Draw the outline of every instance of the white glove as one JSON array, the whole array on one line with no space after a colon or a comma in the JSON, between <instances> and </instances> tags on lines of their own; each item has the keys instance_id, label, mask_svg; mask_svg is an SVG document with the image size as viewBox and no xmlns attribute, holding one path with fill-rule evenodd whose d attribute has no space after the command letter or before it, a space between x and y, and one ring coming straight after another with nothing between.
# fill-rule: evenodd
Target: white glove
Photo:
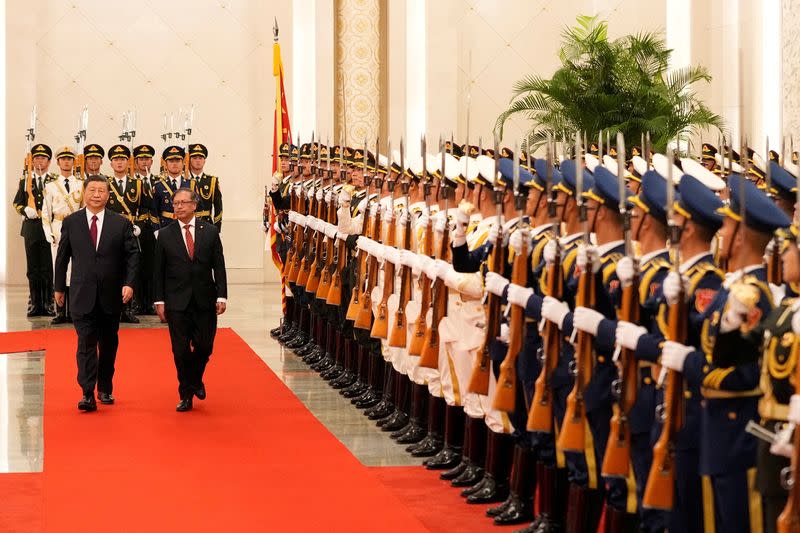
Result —
<instances>
[{"instance_id":1,"label":"white glove","mask_svg":"<svg viewBox=\"0 0 800 533\"><path fill-rule=\"evenodd\" d=\"M273 223L272 228L275 233L282 233L278 222L277 220Z\"/></svg>"},{"instance_id":2,"label":"white glove","mask_svg":"<svg viewBox=\"0 0 800 533\"><path fill-rule=\"evenodd\" d=\"M434 261L436 270L436 277L444 281L449 271L453 270L450 264L443 260L438 259Z\"/></svg>"},{"instance_id":3,"label":"white glove","mask_svg":"<svg viewBox=\"0 0 800 533\"><path fill-rule=\"evenodd\" d=\"M315 194L316 199L318 202L323 200L324 196L323 190L320 188L319 187L316 191L316 196Z\"/></svg>"},{"instance_id":4,"label":"white glove","mask_svg":"<svg viewBox=\"0 0 800 533\"><path fill-rule=\"evenodd\" d=\"M502 245L505 247L508 243L508 232L497 224L496 224L491 227L489 232L487 241L492 244L496 243L499 235L502 230Z\"/></svg>"},{"instance_id":5,"label":"white glove","mask_svg":"<svg viewBox=\"0 0 800 533\"><path fill-rule=\"evenodd\" d=\"M327 224L325 228L325 235L330 239L335 239L337 227L331 224Z\"/></svg>"},{"instance_id":6,"label":"white glove","mask_svg":"<svg viewBox=\"0 0 800 533\"><path fill-rule=\"evenodd\" d=\"M625 256L618 261L616 265L616 273L622 287L624 288L631 285L634 277L634 263L631 257Z\"/></svg>"},{"instance_id":7,"label":"white glove","mask_svg":"<svg viewBox=\"0 0 800 533\"><path fill-rule=\"evenodd\" d=\"M628 349L635 350L639 340L643 335L647 333L647 329L641 326L625 321L619 321L616 330L616 342L618 345Z\"/></svg>"},{"instance_id":8,"label":"white glove","mask_svg":"<svg viewBox=\"0 0 800 533\"><path fill-rule=\"evenodd\" d=\"M457 209L455 214L456 230L459 231L461 230L465 231L470 219L470 215L466 213L463 209Z\"/></svg>"},{"instance_id":9,"label":"white glove","mask_svg":"<svg viewBox=\"0 0 800 533\"><path fill-rule=\"evenodd\" d=\"M744 322L749 311L749 308L742 302L737 299L732 291L728 299L727 304L720 323L720 333L726 333L740 328Z\"/></svg>"},{"instance_id":10,"label":"white glove","mask_svg":"<svg viewBox=\"0 0 800 533\"><path fill-rule=\"evenodd\" d=\"M342 241L346 241L349 236L349 234L348 233L340 232L337 231L336 236L336 238Z\"/></svg>"},{"instance_id":11,"label":"white glove","mask_svg":"<svg viewBox=\"0 0 800 533\"><path fill-rule=\"evenodd\" d=\"M305 226L311 230L315 230L316 228L316 218L310 215L306 215L308 216L305 216Z\"/></svg>"},{"instance_id":12,"label":"white glove","mask_svg":"<svg viewBox=\"0 0 800 533\"><path fill-rule=\"evenodd\" d=\"M370 245L369 253L378 260L382 262L385 258L385 255L389 248L389 247L383 245L377 242L373 241Z\"/></svg>"},{"instance_id":13,"label":"white glove","mask_svg":"<svg viewBox=\"0 0 800 533\"><path fill-rule=\"evenodd\" d=\"M25 206L24 208L24 212L27 218L30 219L38 219L39 217L36 210L33 208L29 206Z\"/></svg>"},{"instance_id":14,"label":"white glove","mask_svg":"<svg viewBox=\"0 0 800 533\"><path fill-rule=\"evenodd\" d=\"M338 220L341 221L345 220L349 218L350 218L350 214L349 207L347 206L343 206L338 208L337 213Z\"/></svg>"},{"instance_id":15,"label":"white glove","mask_svg":"<svg viewBox=\"0 0 800 533\"><path fill-rule=\"evenodd\" d=\"M579 306L575 308L573 319L574 328L575 327L596 337L600 322L605 316L593 309Z\"/></svg>"},{"instance_id":16,"label":"white glove","mask_svg":"<svg viewBox=\"0 0 800 533\"><path fill-rule=\"evenodd\" d=\"M433 259L427 257L424 264L423 269L427 277L431 280L435 280L437 272L437 268L436 263Z\"/></svg>"},{"instance_id":17,"label":"white glove","mask_svg":"<svg viewBox=\"0 0 800 533\"><path fill-rule=\"evenodd\" d=\"M446 286L454 290L458 291L462 278L462 274L451 268L445 274L444 282Z\"/></svg>"},{"instance_id":18,"label":"white glove","mask_svg":"<svg viewBox=\"0 0 800 533\"><path fill-rule=\"evenodd\" d=\"M50 244L54 244L55 240L55 237L51 234L45 234L46 241Z\"/></svg>"},{"instance_id":19,"label":"white glove","mask_svg":"<svg viewBox=\"0 0 800 533\"><path fill-rule=\"evenodd\" d=\"M288 220L293 223L295 223L297 214L295 211L289 211L288 216Z\"/></svg>"},{"instance_id":20,"label":"white glove","mask_svg":"<svg viewBox=\"0 0 800 533\"><path fill-rule=\"evenodd\" d=\"M352 198L351 196L346 190L342 189L339 194L338 198L338 202L339 206L342 206L349 207Z\"/></svg>"},{"instance_id":21,"label":"white glove","mask_svg":"<svg viewBox=\"0 0 800 533\"><path fill-rule=\"evenodd\" d=\"M409 213L407 209L403 208L399 211L398 218L397 224L404 228L408 222Z\"/></svg>"},{"instance_id":22,"label":"white glove","mask_svg":"<svg viewBox=\"0 0 800 533\"><path fill-rule=\"evenodd\" d=\"M356 243L357 249L368 253L369 244L372 240L367 237L363 236L359 236Z\"/></svg>"},{"instance_id":23,"label":"white glove","mask_svg":"<svg viewBox=\"0 0 800 533\"><path fill-rule=\"evenodd\" d=\"M416 222L416 227L419 228L426 229L429 223L430 218L428 214L426 212L422 212L420 216L418 218Z\"/></svg>"},{"instance_id":24,"label":"white glove","mask_svg":"<svg viewBox=\"0 0 800 533\"><path fill-rule=\"evenodd\" d=\"M333 197L333 193L332 188L330 188L326 191L324 199L326 203L330 203L332 201Z\"/></svg>"},{"instance_id":25,"label":"white glove","mask_svg":"<svg viewBox=\"0 0 800 533\"><path fill-rule=\"evenodd\" d=\"M492 272L487 272L485 280L485 286L486 290L490 293L501 297L505 288L509 283L509 280L499 274Z\"/></svg>"},{"instance_id":26,"label":"white glove","mask_svg":"<svg viewBox=\"0 0 800 533\"><path fill-rule=\"evenodd\" d=\"M447 217L446 212L442 211L438 211L433 217L434 225L434 231L438 233L443 233L446 227L447 221Z\"/></svg>"},{"instance_id":27,"label":"white glove","mask_svg":"<svg viewBox=\"0 0 800 533\"><path fill-rule=\"evenodd\" d=\"M516 253L522 249L524 243L528 257L532 251L532 236L530 230L526 228L519 228L512 232L509 241L509 247L513 249Z\"/></svg>"},{"instance_id":28,"label":"white glove","mask_svg":"<svg viewBox=\"0 0 800 533\"><path fill-rule=\"evenodd\" d=\"M694 347L688 346L672 341L666 341L663 346L662 350L661 361L662 366L679 372L683 372L683 367L688 354L696 350Z\"/></svg>"},{"instance_id":29,"label":"white glove","mask_svg":"<svg viewBox=\"0 0 800 533\"><path fill-rule=\"evenodd\" d=\"M543 257L546 264L548 265L552 264L555 260L557 252L557 248L558 244L556 240L549 240L546 244L543 250Z\"/></svg>"},{"instance_id":30,"label":"white glove","mask_svg":"<svg viewBox=\"0 0 800 533\"><path fill-rule=\"evenodd\" d=\"M563 320L569 312L569 308L567 304L555 298L548 296L546 296L543 301L542 306L542 316L546 319L556 324L561 329L563 325Z\"/></svg>"},{"instance_id":31,"label":"white glove","mask_svg":"<svg viewBox=\"0 0 800 533\"><path fill-rule=\"evenodd\" d=\"M413 268L416 260L417 254L408 250L403 249L399 251L399 261L402 266L404 266Z\"/></svg>"},{"instance_id":32,"label":"white glove","mask_svg":"<svg viewBox=\"0 0 800 533\"><path fill-rule=\"evenodd\" d=\"M275 180L271 179L270 184L270 191L274 193L275 192L277 192L279 188L279 184L278 180Z\"/></svg>"},{"instance_id":33,"label":"white glove","mask_svg":"<svg viewBox=\"0 0 800 533\"><path fill-rule=\"evenodd\" d=\"M510 304L519 306L523 308L527 306L527 303L530 297L534 292L532 288L524 287L514 284L510 284L508 290L507 299Z\"/></svg>"},{"instance_id":34,"label":"white glove","mask_svg":"<svg viewBox=\"0 0 800 533\"><path fill-rule=\"evenodd\" d=\"M594 273L598 272L600 268L600 261L598 252L596 246L589 244L580 244L577 251L576 263L582 272L586 271L589 264L591 261L591 272Z\"/></svg>"},{"instance_id":35,"label":"white glove","mask_svg":"<svg viewBox=\"0 0 800 533\"><path fill-rule=\"evenodd\" d=\"M792 438L794 429L791 425L787 424L777 433L775 442L770 445L770 452L774 455L782 456L787 458L791 458L793 450Z\"/></svg>"},{"instance_id":36,"label":"white glove","mask_svg":"<svg viewBox=\"0 0 800 533\"><path fill-rule=\"evenodd\" d=\"M677 303L679 298L683 282L684 285L687 281L676 272L671 270L665 278L662 286L662 290L668 304L673 305Z\"/></svg>"},{"instance_id":37,"label":"white glove","mask_svg":"<svg viewBox=\"0 0 800 533\"><path fill-rule=\"evenodd\" d=\"M800 426L800 395L796 394L793 394L790 399L788 417L788 421Z\"/></svg>"},{"instance_id":38,"label":"white glove","mask_svg":"<svg viewBox=\"0 0 800 533\"><path fill-rule=\"evenodd\" d=\"M768 243L765 249L765 252L763 256L764 264L768 264L770 260L775 253L776 239L771 239Z\"/></svg>"},{"instance_id":39,"label":"white glove","mask_svg":"<svg viewBox=\"0 0 800 533\"><path fill-rule=\"evenodd\" d=\"M384 253L384 259L392 264L397 265L400 263L400 250L393 247L385 246Z\"/></svg>"},{"instance_id":40,"label":"white glove","mask_svg":"<svg viewBox=\"0 0 800 533\"><path fill-rule=\"evenodd\" d=\"M419 254L415 254L415 258L414 263L412 267L415 275L419 276L424 273L429 261L434 261L426 256Z\"/></svg>"},{"instance_id":41,"label":"white glove","mask_svg":"<svg viewBox=\"0 0 800 533\"><path fill-rule=\"evenodd\" d=\"M504 323L502 323L500 329L500 333L497 339L506 344L510 343L509 342L509 338L510 328L508 324Z\"/></svg>"},{"instance_id":42,"label":"white glove","mask_svg":"<svg viewBox=\"0 0 800 533\"><path fill-rule=\"evenodd\" d=\"M296 217L296 223L301 226L306 227L308 223L308 220L306 216L298 213Z\"/></svg>"},{"instance_id":43,"label":"white glove","mask_svg":"<svg viewBox=\"0 0 800 533\"><path fill-rule=\"evenodd\" d=\"M141 230L139 226L134 224L132 227L133 229L133 234L136 238L137 237L141 234Z\"/></svg>"},{"instance_id":44,"label":"white glove","mask_svg":"<svg viewBox=\"0 0 800 533\"><path fill-rule=\"evenodd\" d=\"M388 224L392 221L393 217L393 210L391 209L384 209L382 212L382 221Z\"/></svg>"}]
</instances>

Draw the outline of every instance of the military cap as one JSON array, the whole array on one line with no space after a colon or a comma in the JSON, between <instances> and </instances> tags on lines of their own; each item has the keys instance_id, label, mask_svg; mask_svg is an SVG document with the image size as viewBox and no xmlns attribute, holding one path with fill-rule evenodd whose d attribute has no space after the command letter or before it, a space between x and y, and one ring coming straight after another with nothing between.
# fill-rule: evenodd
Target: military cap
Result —
<instances>
[{"instance_id":1,"label":"military cap","mask_svg":"<svg viewBox=\"0 0 800 533\"><path fill-rule=\"evenodd\" d=\"M319 145L318 149L321 160L326 161L327 161L328 156L329 152L329 148L325 145Z\"/></svg>"},{"instance_id":2,"label":"military cap","mask_svg":"<svg viewBox=\"0 0 800 533\"><path fill-rule=\"evenodd\" d=\"M60 147L56 153L56 159L64 157L71 158L75 159L75 154L72 148L68 146Z\"/></svg>"},{"instance_id":3,"label":"military cap","mask_svg":"<svg viewBox=\"0 0 800 533\"><path fill-rule=\"evenodd\" d=\"M600 151L599 146L596 142L592 142L590 145L588 153L596 156L600 155Z\"/></svg>"},{"instance_id":4,"label":"military cap","mask_svg":"<svg viewBox=\"0 0 800 533\"><path fill-rule=\"evenodd\" d=\"M588 153L584 155L584 159L586 167L589 171L594 172L595 168L600 165L600 160L595 154Z\"/></svg>"},{"instance_id":5,"label":"military cap","mask_svg":"<svg viewBox=\"0 0 800 533\"><path fill-rule=\"evenodd\" d=\"M126 146L122 144L117 144L112 146L109 150L109 159L122 158L129 159L131 154L130 149Z\"/></svg>"},{"instance_id":6,"label":"military cap","mask_svg":"<svg viewBox=\"0 0 800 533\"><path fill-rule=\"evenodd\" d=\"M608 155L612 157L612 158L616 158L618 154L616 147L610 147L609 146L608 153L603 156Z\"/></svg>"},{"instance_id":7,"label":"military cap","mask_svg":"<svg viewBox=\"0 0 800 533\"><path fill-rule=\"evenodd\" d=\"M514 161L510 158L501 158L499 161L500 181L508 188L513 187ZM532 173L520 164L519 173L519 187L518 192L529 186L533 179Z\"/></svg>"},{"instance_id":8,"label":"military cap","mask_svg":"<svg viewBox=\"0 0 800 533\"><path fill-rule=\"evenodd\" d=\"M38 156L44 156L51 160L52 156L52 149L48 145L39 143L33 146L31 150L31 154L33 157Z\"/></svg>"},{"instance_id":9,"label":"military cap","mask_svg":"<svg viewBox=\"0 0 800 533\"><path fill-rule=\"evenodd\" d=\"M461 184L467 183L461 173L461 166L458 158L449 153L445 153L444 170L440 169L440 175L444 175L445 179L454 184L462 183ZM441 153L437 157L439 160L439 166L441 166Z\"/></svg>"},{"instance_id":10,"label":"military cap","mask_svg":"<svg viewBox=\"0 0 800 533\"><path fill-rule=\"evenodd\" d=\"M777 151L773 150L769 150L768 155L768 159L771 161L779 161L780 159L780 155Z\"/></svg>"},{"instance_id":11,"label":"military cap","mask_svg":"<svg viewBox=\"0 0 800 533\"><path fill-rule=\"evenodd\" d=\"M290 151L291 157L295 158L299 157L300 150L298 146L294 145L291 145L291 149Z\"/></svg>"},{"instance_id":12,"label":"military cap","mask_svg":"<svg viewBox=\"0 0 800 533\"><path fill-rule=\"evenodd\" d=\"M672 179L674 184L678 184L683 174L683 171L671 162L669 158L663 154L653 154L652 159L652 167L665 181L668 176L669 166L672 165Z\"/></svg>"},{"instance_id":13,"label":"military cap","mask_svg":"<svg viewBox=\"0 0 800 533\"><path fill-rule=\"evenodd\" d=\"M101 158L105 156L105 151L100 145L92 143L84 147L84 157L96 156Z\"/></svg>"},{"instance_id":14,"label":"military cap","mask_svg":"<svg viewBox=\"0 0 800 533\"><path fill-rule=\"evenodd\" d=\"M403 169L400 165L401 161L400 154L399 150L392 150L392 156L391 171L400 174L405 174L411 178L412 174L407 168ZM402 162L406 165L409 161L407 159Z\"/></svg>"},{"instance_id":15,"label":"military cap","mask_svg":"<svg viewBox=\"0 0 800 533\"><path fill-rule=\"evenodd\" d=\"M495 155L494 149L490 148L486 148L482 150L482 155L485 155L494 159Z\"/></svg>"},{"instance_id":16,"label":"military cap","mask_svg":"<svg viewBox=\"0 0 800 533\"><path fill-rule=\"evenodd\" d=\"M573 197L577 189L577 174L574 159L566 159L561 163L560 170L562 178L560 182L555 187L556 190L561 191ZM582 191L588 191L594 184L592 173L583 168L583 178Z\"/></svg>"},{"instance_id":17,"label":"military cap","mask_svg":"<svg viewBox=\"0 0 800 533\"><path fill-rule=\"evenodd\" d=\"M462 157L464 152L462 146L448 140L445 143L445 151L458 158Z\"/></svg>"},{"instance_id":18,"label":"military cap","mask_svg":"<svg viewBox=\"0 0 800 533\"><path fill-rule=\"evenodd\" d=\"M631 176L631 179L640 182L643 175L648 171L649 167L648 163L645 159L638 155L634 155L631 159L631 162L634 168L634 170Z\"/></svg>"},{"instance_id":19,"label":"military cap","mask_svg":"<svg viewBox=\"0 0 800 533\"><path fill-rule=\"evenodd\" d=\"M701 154L702 152L701 159L704 160L715 160L716 155L718 152L717 148L709 143L703 143L702 145Z\"/></svg>"},{"instance_id":20,"label":"military cap","mask_svg":"<svg viewBox=\"0 0 800 533\"><path fill-rule=\"evenodd\" d=\"M351 164L352 166L353 160L353 156L354 150L350 147L344 146L342 150L342 157L345 164Z\"/></svg>"},{"instance_id":21,"label":"military cap","mask_svg":"<svg viewBox=\"0 0 800 533\"><path fill-rule=\"evenodd\" d=\"M716 231L722 226L723 217L717 212L724 204L713 191L703 182L690 174L685 174L679 184L674 207L676 212L695 223L702 225ZM711 172L704 168L707 172L716 178Z\"/></svg>"},{"instance_id":22,"label":"military cap","mask_svg":"<svg viewBox=\"0 0 800 533\"><path fill-rule=\"evenodd\" d=\"M592 187L584 193L584 197L588 199L592 199L614 210L619 210L620 203L619 186L619 181L616 175L606 168L602 166L598 166L593 173L594 182ZM626 198L633 194L626 188L625 190ZM626 205L631 206L629 200Z\"/></svg>"},{"instance_id":23,"label":"military cap","mask_svg":"<svg viewBox=\"0 0 800 533\"><path fill-rule=\"evenodd\" d=\"M741 157L739 153L731 148L732 147L725 145L727 146L723 146L723 153L730 157L732 152L732 158L734 162L741 162Z\"/></svg>"},{"instance_id":24,"label":"military cap","mask_svg":"<svg viewBox=\"0 0 800 533\"><path fill-rule=\"evenodd\" d=\"M475 145L468 145L470 146L464 148L463 151L466 155L468 155L473 158L476 158L483 153L480 147Z\"/></svg>"},{"instance_id":25,"label":"military cap","mask_svg":"<svg viewBox=\"0 0 800 533\"><path fill-rule=\"evenodd\" d=\"M630 151L628 155L629 157L629 162L634 156L638 156L641 157L642 153L641 147L637 145L633 146L632 146Z\"/></svg>"},{"instance_id":26,"label":"military cap","mask_svg":"<svg viewBox=\"0 0 800 533\"><path fill-rule=\"evenodd\" d=\"M643 175L640 189L637 196L631 197L631 201L645 212L666 226L667 223L666 211L667 189L667 183L660 173L654 170L649 170Z\"/></svg>"},{"instance_id":27,"label":"military cap","mask_svg":"<svg viewBox=\"0 0 800 533\"><path fill-rule=\"evenodd\" d=\"M774 190L769 192L780 194L779 195L794 201L797 188L797 181L796 176L792 175L788 170L778 164L775 160L769 161L771 176L771 184Z\"/></svg>"},{"instance_id":28,"label":"military cap","mask_svg":"<svg viewBox=\"0 0 800 533\"><path fill-rule=\"evenodd\" d=\"M502 147L500 150L500 158L504 158L511 159L513 160L514 156L514 153L510 148L506 147Z\"/></svg>"},{"instance_id":29,"label":"military cap","mask_svg":"<svg viewBox=\"0 0 800 533\"><path fill-rule=\"evenodd\" d=\"M467 182L472 184L481 183L479 180L479 171L477 159L470 156L462 156L459 161L460 167L460 172Z\"/></svg>"},{"instance_id":30,"label":"military cap","mask_svg":"<svg viewBox=\"0 0 800 533\"><path fill-rule=\"evenodd\" d=\"M534 161L535 174L529 185L541 191L546 191L547 173L547 163L546 159L540 158ZM560 172L557 168L553 167L552 170L552 179L551 188L556 186L562 181L562 176Z\"/></svg>"},{"instance_id":31,"label":"military cap","mask_svg":"<svg viewBox=\"0 0 800 533\"><path fill-rule=\"evenodd\" d=\"M732 172L737 173L743 173L744 169L738 162L738 154L734 154L733 162L731 162L728 157L724 157L718 152L715 156L715 160L718 166L722 167L726 170L730 167L732 168Z\"/></svg>"},{"instance_id":32,"label":"military cap","mask_svg":"<svg viewBox=\"0 0 800 533\"><path fill-rule=\"evenodd\" d=\"M483 153L476 158L478 169L478 175L475 181L483 185L493 187L496 181L495 168L495 159Z\"/></svg>"},{"instance_id":33,"label":"military cap","mask_svg":"<svg viewBox=\"0 0 800 533\"><path fill-rule=\"evenodd\" d=\"M746 179L741 174L735 173L728 176L728 186L730 190L730 200L717 211L722 215L727 216L738 222L742 221L740 199L742 185L744 189L745 209L745 222L746 226L758 232L771 234L780 228L785 228L789 226L791 221L787 215L777 207L765 193L757 188L751 181Z\"/></svg>"},{"instance_id":34,"label":"military cap","mask_svg":"<svg viewBox=\"0 0 800 533\"><path fill-rule=\"evenodd\" d=\"M291 151L293 147L290 142L285 142L280 144L279 149L279 157L288 157L291 155Z\"/></svg>"},{"instance_id":35,"label":"military cap","mask_svg":"<svg viewBox=\"0 0 800 533\"><path fill-rule=\"evenodd\" d=\"M686 157L681 160L682 170L684 175L681 180L687 176L691 176L707 188L716 192L725 189L725 182L718 176L706 168L699 162L691 158Z\"/></svg>"},{"instance_id":36,"label":"military cap","mask_svg":"<svg viewBox=\"0 0 800 533\"><path fill-rule=\"evenodd\" d=\"M375 157L368 149L365 155L364 148L358 148L353 151L352 157L353 165L358 168L365 168L371 170L375 170Z\"/></svg>"},{"instance_id":37,"label":"military cap","mask_svg":"<svg viewBox=\"0 0 800 533\"><path fill-rule=\"evenodd\" d=\"M164 160L177 159L183 159L185 155L185 152L183 147L175 145L166 147L162 153L162 157Z\"/></svg>"},{"instance_id":38,"label":"military cap","mask_svg":"<svg viewBox=\"0 0 800 533\"><path fill-rule=\"evenodd\" d=\"M189 146L189 156L197 156L208 157L208 150L206 146L202 144L198 143L194 143Z\"/></svg>"},{"instance_id":39,"label":"military cap","mask_svg":"<svg viewBox=\"0 0 800 533\"><path fill-rule=\"evenodd\" d=\"M153 146L145 144L143 144L135 147L134 146L133 153L134 158L145 157L151 157L151 158L155 156L155 150Z\"/></svg>"},{"instance_id":40,"label":"military cap","mask_svg":"<svg viewBox=\"0 0 800 533\"><path fill-rule=\"evenodd\" d=\"M299 158L306 159L310 158L311 154L311 143L305 143L300 146Z\"/></svg>"}]
</instances>

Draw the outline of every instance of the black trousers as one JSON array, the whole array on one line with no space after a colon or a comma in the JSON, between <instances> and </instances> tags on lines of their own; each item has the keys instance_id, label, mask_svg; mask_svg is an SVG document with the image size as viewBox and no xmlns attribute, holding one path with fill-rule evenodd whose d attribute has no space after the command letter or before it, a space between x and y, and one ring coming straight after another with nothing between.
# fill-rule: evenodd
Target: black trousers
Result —
<instances>
[{"instance_id":1,"label":"black trousers","mask_svg":"<svg viewBox=\"0 0 800 533\"><path fill-rule=\"evenodd\" d=\"M138 312L144 315L153 303L152 294L153 263L154 259L155 243L155 239L154 234L151 228L143 226L139 239L141 248L138 277L137 283L136 298L138 305Z\"/></svg>"},{"instance_id":2,"label":"black trousers","mask_svg":"<svg viewBox=\"0 0 800 533\"><path fill-rule=\"evenodd\" d=\"M96 386L98 392L111 394L113 390L114 367L118 345L119 313L109 314L104 312L98 300L95 305L93 311L88 314L79 314L72 312L73 324L78 336L78 345L77 350L78 382L86 396L93 394Z\"/></svg>"},{"instance_id":3,"label":"black trousers","mask_svg":"<svg viewBox=\"0 0 800 533\"><path fill-rule=\"evenodd\" d=\"M192 301L185 311L169 310L165 311L170 334L171 343L179 384L178 391L181 399L191 398L195 391L201 386L205 369L213 350L213 345L216 333L217 321L216 309L214 303L207 309L201 309Z\"/></svg>"},{"instance_id":4,"label":"black trousers","mask_svg":"<svg viewBox=\"0 0 800 533\"><path fill-rule=\"evenodd\" d=\"M52 297L53 269L50 245L45 238L40 220L25 220L23 232L26 257L26 273L29 283L30 301L34 308L46 306Z\"/></svg>"}]
</instances>

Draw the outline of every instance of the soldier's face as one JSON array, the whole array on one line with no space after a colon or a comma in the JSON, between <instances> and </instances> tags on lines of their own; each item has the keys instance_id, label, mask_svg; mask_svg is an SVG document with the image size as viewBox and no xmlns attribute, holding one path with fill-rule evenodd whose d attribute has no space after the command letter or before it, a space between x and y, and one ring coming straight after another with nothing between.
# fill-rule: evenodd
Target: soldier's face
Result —
<instances>
[{"instance_id":1,"label":"soldier's face","mask_svg":"<svg viewBox=\"0 0 800 533\"><path fill-rule=\"evenodd\" d=\"M38 155L33 157L32 163L36 171L40 174L45 172L49 166L50 162L49 158L43 155Z\"/></svg>"},{"instance_id":2,"label":"soldier's face","mask_svg":"<svg viewBox=\"0 0 800 533\"><path fill-rule=\"evenodd\" d=\"M800 251L797 246L796 242L790 242L781 256L783 280L788 283L795 283L800 281Z\"/></svg>"},{"instance_id":3,"label":"soldier's face","mask_svg":"<svg viewBox=\"0 0 800 533\"><path fill-rule=\"evenodd\" d=\"M190 168L194 174L199 174L203 170L206 160L205 156L199 155L195 155L190 157Z\"/></svg>"},{"instance_id":4,"label":"soldier's face","mask_svg":"<svg viewBox=\"0 0 800 533\"><path fill-rule=\"evenodd\" d=\"M126 158L118 157L111 160L110 164L113 171L117 174L121 174L125 172L127 168L128 164L128 159Z\"/></svg>"},{"instance_id":5,"label":"soldier's face","mask_svg":"<svg viewBox=\"0 0 800 533\"><path fill-rule=\"evenodd\" d=\"M57 159L57 163L60 170L65 173L70 173L74 166L74 158L70 157L62 157Z\"/></svg>"},{"instance_id":6,"label":"soldier's face","mask_svg":"<svg viewBox=\"0 0 800 533\"><path fill-rule=\"evenodd\" d=\"M707 169L712 172L716 167L716 163L714 160L708 159L703 159L702 161L702 165Z\"/></svg>"},{"instance_id":7,"label":"soldier's face","mask_svg":"<svg viewBox=\"0 0 800 533\"><path fill-rule=\"evenodd\" d=\"M361 168L354 168L351 173L351 182L353 186L358 187L363 187L364 183L364 170Z\"/></svg>"},{"instance_id":8,"label":"soldier's face","mask_svg":"<svg viewBox=\"0 0 800 533\"><path fill-rule=\"evenodd\" d=\"M174 176L180 174L182 169L183 163L183 159L174 158L176 159L170 159L166 161L166 165L168 173Z\"/></svg>"},{"instance_id":9,"label":"soldier's face","mask_svg":"<svg viewBox=\"0 0 800 533\"><path fill-rule=\"evenodd\" d=\"M289 169L289 159L286 157L281 157L280 160L280 168L281 172L285 174L288 173Z\"/></svg>"},{"instance_id":10,"label":"soldier's face","mask_svg":"<svg viewBox=\"0 0 800 533\"><path fill-rule=\"evenodd\" d=\"M107 181L91 181L86 186L84 192L84 198L86 205L94 211L98 211L104 208L108 201L109 197L109 185Z\"/></svg>"},{"instance_id":11,"label":"soldier's face","mask_svg":"<svg viewBox=\"0 0 800 533\"><path fill-rule=\"evenodd\" d=\"M98 156L86 156L85 159L85 163L89 174L95 174L99 172L102 162L102 158Z\"/></svg>"},{"instance_id":12,"label":"soldier's face","mask_svg":"<svg viewBox=\"0 0 800 533\"><path fill-rule=\"evenodd\" d=\"M141 174L148 174L153 162L153 157L139 157L135 159L135 164L137 172Z\"/></svg>"}]
</instances>

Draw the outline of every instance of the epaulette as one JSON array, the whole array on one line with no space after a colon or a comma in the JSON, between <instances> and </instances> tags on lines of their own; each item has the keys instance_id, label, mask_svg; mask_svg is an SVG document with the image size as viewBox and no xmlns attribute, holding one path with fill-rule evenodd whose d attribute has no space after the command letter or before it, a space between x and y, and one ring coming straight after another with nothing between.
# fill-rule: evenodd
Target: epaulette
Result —
<instances>
[{"instance_id":1,"label":"epaulette","mask_svg":"<svg viewBox=\"0 0 800 533\"><path fill-rule=\"evenodd\" d=\"M766 282L759 280L756 276L750 275L745 275L740 281L743 283L757 287L767 299L771 307L775 306L772 292L769 286Z\"/></svg>"},{"instance_id":2,"label":"epaulette","mask_svg":"<svg viewBox=\"0 0 800 533\"><path fill-rule=\"evenodd\" d=\"M577 257L577 251L578 247L577 244L573 246L577 241L582 241L581 239L577 239L571 242L567 246L572 246L566 250L562 261L562 269L565 277L567 277Z\"/></svg>"},{"instance_id":3,"label":"epaulette","mask_svg":"<svg viewBox=\"0 0 800 533\"><path fill-rule=\"evenodd\" d=\"M701 263L694 265L689 269L687 270L686 275L689 279L688 293L693 294L700 281L704 278L706 274L712 273L718 276L720 280L724 279L724 274L721 269L712 263L708 262L701 262Z\"/></svg>"}]
</instances>

